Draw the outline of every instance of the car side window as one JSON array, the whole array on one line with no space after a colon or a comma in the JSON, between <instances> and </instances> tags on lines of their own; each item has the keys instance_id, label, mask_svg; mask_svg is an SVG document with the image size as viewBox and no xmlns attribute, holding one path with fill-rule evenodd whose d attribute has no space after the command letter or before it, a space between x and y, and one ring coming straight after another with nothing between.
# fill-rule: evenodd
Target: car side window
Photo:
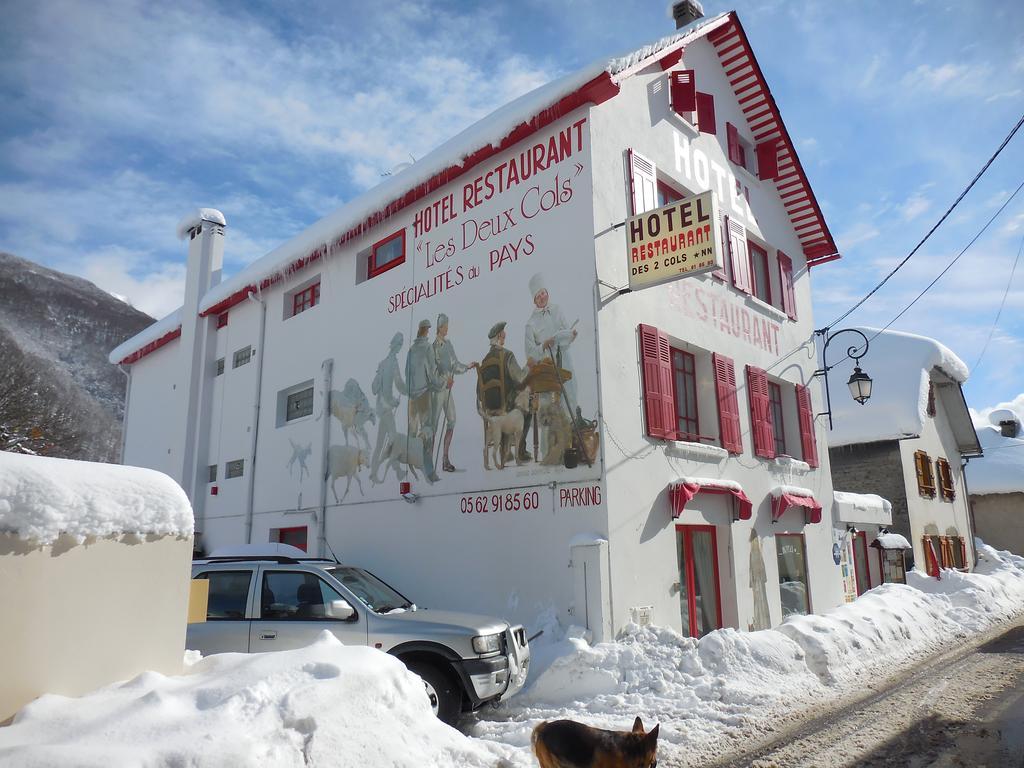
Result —
<instances>
[{"instance_id":1,"label":"car side window","mask_svg":"<svg viewBox=\"0 0 1024 768\"><path fill-rule=\"evenodd\" d=\"M209 583L209 590L207 616L207 621L224 620L244 620L252 576L252 571L245 571L211 571L197 575L195 579L206 579Z\"/></svg>"},{"instance_id":2,"label":"car side window","mask_svg":"<svg viewBox=\"0 0 1024 768\"><path fill-rule=\"evenodd\" d=\"M261 617L265 619L286 620L308 620L327 619L326 605L333 601L344 599L336 590L314 574L304 572L286 571L265 571L263 577L261 596Z\"/></svg>"}]
</instances>

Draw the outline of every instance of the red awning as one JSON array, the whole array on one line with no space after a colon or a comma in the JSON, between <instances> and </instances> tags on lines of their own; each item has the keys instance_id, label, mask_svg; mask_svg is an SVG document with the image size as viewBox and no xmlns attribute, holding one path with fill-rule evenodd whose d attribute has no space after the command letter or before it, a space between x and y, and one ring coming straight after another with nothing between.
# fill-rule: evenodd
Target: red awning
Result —
<instances>
[{"instance_id":1,"label":"red awning","mask_svg":"<svg viewBox=\"0 0 1024 768\"><path fill-rule=\"evenodd\" d=\"M773 499L772 504L772 521L777 522L790 506L799 506L805 509L807 523L820 523L822 518L822 506L812 497L798 496L787 493L783 493Z\"/></svg>"},{"instance_id":2,"label":"red awning","mask_svg":"<svg viewBox=\"0 0 1024 768\"><path fill-rule=\"evenodd\" d=\"M738 514L737 519L746 520L752 518L752 503L741 489L724 487L702 484L695 482L683 482L672 484L669 489L669 498L673 519L678 518L684 510L686 504L698 493L706 493L730 495L738 502Z\"/></svg>"}]
</instances>

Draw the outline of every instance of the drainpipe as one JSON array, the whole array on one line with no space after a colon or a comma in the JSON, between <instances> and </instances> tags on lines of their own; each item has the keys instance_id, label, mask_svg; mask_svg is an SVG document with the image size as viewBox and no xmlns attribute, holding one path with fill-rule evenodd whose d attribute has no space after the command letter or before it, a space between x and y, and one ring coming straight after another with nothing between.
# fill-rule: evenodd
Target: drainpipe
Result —
<instances>
[{"instance_id":1,"label":"drainpipe","mask_svg":"<svg viewBox=\"0 0 1024 768\"><path fill-rule=\"evenodd\" d=\"M329 445L331 421L330 402L331 391L333 383L333 358L322 361L323 398L322 409L323 416L321 462L321 481L319 489L317 547L318 557L327 558L326 525L327 485L330 472L329 461Z\"/></svg>"},{"instance_id":2,"label":"drainpipe","mask_svg":"<svg viewBox=\"0 0 1024 768\"><path fill-rule=\"evenodd\" d=\"M118 462L124 464L125 451L127 435L126 422L129 410L132 378L130 369L122 364L118 364L118 368L126 377L126 385L124 411L121 427L121 444Z\"/></svg>"},{"instance_id":3,"label":"drainpipe","mask_svg":"<svg viewBox=\"0 0 1024 768\"><path fill-rule=\"evenodd\" d=\"M972 571L977 565L978 559L977 550L975 545L976 535L976 524L974 510L970 498L969 489L967 483L967 475L966 470L970 457L961 457L961 475L963 483L964 493L964 498L967 509L967 520L973 558Z\"/></svg>"},{"instance_id":4,"label":"drainpipe","mask_svg":"<svg viewBox=\"0 0 1024 768\"><path fill-rule=\"evenodd\" d=\"M252 543L252 533L254 513L254 490L256 471L256 463L261 397L263 369L266 320L266 303L255 293L250 291L246 298L260 305L260 326L257 351L258 356L257 367L257 373L250 452L249 454L250 462L247 496L245 524L245 540L247 544Z\"/></svg>"}]
</instances>

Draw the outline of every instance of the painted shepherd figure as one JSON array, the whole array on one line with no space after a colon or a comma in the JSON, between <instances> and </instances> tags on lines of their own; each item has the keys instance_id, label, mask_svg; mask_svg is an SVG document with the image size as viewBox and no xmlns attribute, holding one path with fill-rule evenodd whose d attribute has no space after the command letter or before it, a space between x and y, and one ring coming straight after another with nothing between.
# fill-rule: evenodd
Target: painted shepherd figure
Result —
<instances>
[{"instance_id":1,"label":"painted shepherd figure","mask_svg":"<svg viewBox=\"0 0 1024 768\"><path fill-rule=\"evenodd\" d=\"M451 340L447 337L449 326L449 317L442 312L437 318L437 325L433 347L438 374L444 382L444 388L434 395L434 413L436 417L444 416L443 445L443 460L442 467L445 472L453 472L457 469L450 460L450 449L456 421L456 412L455 403L451 392L455 376L477 367L477 362L463 364L458 358Z\"/></svg>"},{"instance_id":2,"label":"painted shepherd figure","mask_svg":"<svg viewBox=\"0 0 1024 768\"><path fill-rule=\"evenodd\" d=\"M383 481L376 476L388 446L394 444L398 433L394 414L399 404L399 396L409 394L397 359L397 355L404 343L404 335L399 331L392 337L388 354L379 362L371 387L372 392L375 396L375 411L379 421L375 445L371 460L371 483L377 484Z\"/></svg>"},{"instance_id":3,"label":"painted shepherd figure","mask_svg":"<svg viewBox=\"0 0 1024 768\"><path fill-rule=\"evenodd\" d=\"M488 418L507 413L516 407L516 400L528 373L521 368L513 353L505 348L506 334L505 330L506 322L502 320L491 328L488 335L491 345L487 355L479 362L477 388L478 410L484 422L486 448ZM517 462L522 463L532 458L525 450L525 442L521 439L518 446ZM502 446L500 455L504 463L505 449Z\"/></svg>"},{"instance_id":4,"label":"painted shepherd figure","mask_svg":"<svg viewBox=\"0 0 1024 768\"><path fill-rule=\"evenodd\" d=\"M365 426L366 422L376 423L376 415L371 411L368 399L357 381L350 377L346 382L342 391L332 390L330 394L330 405L331 413L342 425L345 444L349 444L349 432L352 431L356 437L356 444L361 437L366 451L369 452L369 440Z\"/></svg>"},{"instance_id":5,"label":"painted shepherd figure","mask_svg":"<svg viewBox=\"0 0 1024 768\"><path fill-rule=\"evenodd\" d=\"M420 437L424 447L424 471L428 481L433 483L439 480L434 467L432 453L434 426L436 422L436 414L434 408L434 395L444 389L444 382L438 374L436 360L428 335L431 324L428 319L422 319L418 326L417 337L407 353L406 364L406 377L409 398L408 409L408 435Z\"/></svg>"}]
</instances>

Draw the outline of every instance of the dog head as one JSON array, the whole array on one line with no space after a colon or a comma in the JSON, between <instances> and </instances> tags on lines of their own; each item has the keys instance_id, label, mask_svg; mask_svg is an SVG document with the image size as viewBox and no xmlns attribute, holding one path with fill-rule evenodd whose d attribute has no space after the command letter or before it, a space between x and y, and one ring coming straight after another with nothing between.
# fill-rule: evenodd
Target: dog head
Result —
<instances>
[{"instance_id":1,"label":"dog head","mask_svg":"<svg viewBox=\"0 0 1024 768\"><path fill-rule=\"evenodd\" d=\"M629 741L624 751L628 761L629 768L657 768L657 741L660 724L656 724L650 732L646 733L641 719L638 715L634 722Z\"/></svg>"}]
</instances>

